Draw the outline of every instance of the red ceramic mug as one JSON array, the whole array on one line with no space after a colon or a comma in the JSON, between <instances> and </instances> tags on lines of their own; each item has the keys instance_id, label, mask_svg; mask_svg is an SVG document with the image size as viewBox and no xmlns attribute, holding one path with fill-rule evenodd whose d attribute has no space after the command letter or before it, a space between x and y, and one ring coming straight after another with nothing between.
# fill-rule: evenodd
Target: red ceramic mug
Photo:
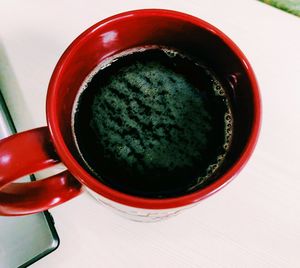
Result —
<instances>
[{"instance_id":1,"label":"red ceramic mug","mask_svg":"<svg viewBox=\"0 0 300 268\"><path fill-rule=\"evenodd\" d=\"M50 81L48 90L46 107L47 117L47 126L17 134L0 141L0 215L23 215L43 211L60 204L76 196L81 192L82 186L95 196L98 200L122 214L136 220L154 221L176 214L184 208L188 207L217 191L225 185L238 173L248 160L255 146L259 131L261 107L258 86L252 69L247 59L237 46L224 34L213 26L198 18L186 14L167 10L150 9L144 10L130 11L110 17L94 25L79 36L67 49L57 64ZM210 65L226 87L233 102L233 115L235 122L232 145L222 168L222 175L203 189L181 196L170 198L160 199L139 197L120 192L111 188L100 182L86 171L77 160L77 152L71 130L71 114L75 98L83 81L97 65L109 57L126 49L154 44L174 47L180 50L195 54ZM40 181L24 183L11 183L18 178L38 171L62 162L68 170L61 173Z\"/></svg>"}]
</instances>

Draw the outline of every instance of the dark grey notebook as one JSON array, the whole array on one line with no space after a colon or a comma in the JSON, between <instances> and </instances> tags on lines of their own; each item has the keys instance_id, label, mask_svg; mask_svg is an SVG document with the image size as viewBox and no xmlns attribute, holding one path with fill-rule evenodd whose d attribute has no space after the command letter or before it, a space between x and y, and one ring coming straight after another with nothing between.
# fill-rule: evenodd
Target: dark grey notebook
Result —
<instances>
[{"instance_id":1,"label":"dark grey notebook","mask_svg":"<svg viewBox=\"0 0 300 268\"><path fill-rule=\"evenodd\" d=\"M53 251L59 246L59 238L55 229L53 219L49 212L41 213L27 216L15 217L6 217L0 216L0 267L7 268L26 267L36 261ZM2 139L16 132L4 100L0 91L0 139ZM27 181L34 180L34 176L28 176L21 179L21 181Z\"/></svg>"}]
</instances>

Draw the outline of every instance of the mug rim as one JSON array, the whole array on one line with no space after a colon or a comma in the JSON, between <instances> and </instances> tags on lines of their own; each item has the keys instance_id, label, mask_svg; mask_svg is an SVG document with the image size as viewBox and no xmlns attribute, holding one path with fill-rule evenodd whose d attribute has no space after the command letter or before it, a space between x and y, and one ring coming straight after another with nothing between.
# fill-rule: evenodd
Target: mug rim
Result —
<instances>
[{"instance_id":1,"label":"mug rim","mask_svg":"<svg viewBox=\"0 0 300 268\"><path fill-rule=\"evenodd\" d=\"M235 177L248 161L256 145L261 122L261 102L258 84L251 66L249 62L243 53L235 43L221 31L214 26L203 20L194 16L177 11L162 9L139 9L116 14L98 22L86 30L73 41L65 51L59 60L54 70L49 83L46 102L46 111L47 121L53 143L56 150L62 161L68 169L81 183L95 192L111 200L128 206L147 209L167 209L185 206L195 203L213 194L221 189ZM205 29L215 34L232 50L242 63L250 83L253 96L254 110L252 128L246 144L238 160L234 162L230 168L216 180L203 188L191 193L176 197L158 199L135 196L121 192L110 187L99 181L86 171L78 162L72 154L65 143L59 127L58 118L55 108L57 104L56 97L58 93L57 87L60 79L60 73L66 60L72 56L73 49L80 43L85 41L88 37L94 31L110 23L129 17L142 17L152 15L156 15L168 17L188 22Z\"/></svg>"}]
</instances>

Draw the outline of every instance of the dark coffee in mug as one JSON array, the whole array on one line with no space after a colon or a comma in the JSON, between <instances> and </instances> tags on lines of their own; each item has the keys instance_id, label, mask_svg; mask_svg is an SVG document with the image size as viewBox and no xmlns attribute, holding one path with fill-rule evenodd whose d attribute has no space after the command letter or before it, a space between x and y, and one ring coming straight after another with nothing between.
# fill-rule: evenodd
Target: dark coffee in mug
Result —
<instances>
[{"instance_id":1,"label":"dark coffee in mug","mask_svg":"<svg viewBox=\"0 0 300 268\"><path fill-rule=\"evenodd\" d=\"M197 60L177 50L164 47L150 46L128 50L110 58L103 62L87 77L82 86L73 109L73 132L82 165L95 177L106 185L125 193L145 197L162 198L179 196L199 189L214 179L226 157L226 153L230 150L232 135L233 121L230 102L225 89L216 75L209 67Z\"/></svg>"}]
</instances>

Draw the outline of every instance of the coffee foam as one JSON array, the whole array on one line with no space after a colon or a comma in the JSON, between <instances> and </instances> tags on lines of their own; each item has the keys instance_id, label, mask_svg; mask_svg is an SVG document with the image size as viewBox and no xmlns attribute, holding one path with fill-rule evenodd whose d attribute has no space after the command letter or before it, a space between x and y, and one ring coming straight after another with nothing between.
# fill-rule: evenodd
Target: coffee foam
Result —
<instances>
[{"instance_id":1,"label":"coffee foam","mask_svg":"<svg viewBox=\"0 0 300 268\"><path fill-rule=\"evenodd\" d=\"M142 52L151 49L156 49L160 47L156 45L150 45L148 46L138 47L126 50L109 57L104 60L92 70L90 74L86 77L82 83L80 88L74 100L74 104L72 109L71 120L71 127L73 139L75 141L75 145L79 154L80 154L81 158L84 162L92 171L96 173L94 169L88 164L81 152L75 133L75 115L78 109L79 101L80 97L82 94L86 89L93 78L98 72L108 67L121 58L131 54L136 53Z\"/></svg>"},{"instance_id":2,"label":"coffee foam","mask_svg":"<svg viewBox=\"0 0 300 268\"><path fill-rule=\"evenodd\" d=\"M224 114L225 130L224 128L225 136L225 140L223 146L224 151L225 149L225 153L221 154L216 157L216 162L208 166L205 176L198 177L197 181L197 185L193 185L189 190L191 190L199 186L199 184L205 183L216 170L221 166L225 159L227 152L229 149L232 141L233 131L233 118L232 113L228 99L226 97L225 101L228 108L227 112ZM220 83L215 77L215 75L211 73L213 72L207 70L214 79L213 84L213 88L216 95L222 96L226 96L226 92L225 90Z\"/></svg>"},{"instance_id":3,"label":"coffee foam","mask_svg":"<svg viewBox=\"0 0 300 268\"><path fill-rule=\"evenodd\" d=\"M75 121L75 114L78 108L78 104L80 96L84 92L95 75L100 71L108 67L121 58L134 53L137 53L152 49L159 49L163 51L167 56L171 58L179 55L184 58L189 57L174 49L160 46L152 45L154 46L146 46L135 48L129 49L108 58L103 61L97 66L93 70L86 78L83 82L78 92L74 102L72 113L72 132L75 143L79 153L86 164L91 170L94 170L90 166L85 160L80 150L75 133L74 125ZM190 189L195 188L206 181L223 163L230 146L232 140L233 118L229 102L227 97L225 101L228 108L224 116L225 128L224 130L225 134L225 140L223 146L225 153L218 155L216 159L215 163L209 165L206 171L206 175L202 176L197 179L197 185L193 185ZM215 95L224 97L227 93L221 84L213 73L205 67L205 65L198 61L194 60L195 64L205 69L207 73L213 78L213 88Z\"/></svg>"}]
</instances>

